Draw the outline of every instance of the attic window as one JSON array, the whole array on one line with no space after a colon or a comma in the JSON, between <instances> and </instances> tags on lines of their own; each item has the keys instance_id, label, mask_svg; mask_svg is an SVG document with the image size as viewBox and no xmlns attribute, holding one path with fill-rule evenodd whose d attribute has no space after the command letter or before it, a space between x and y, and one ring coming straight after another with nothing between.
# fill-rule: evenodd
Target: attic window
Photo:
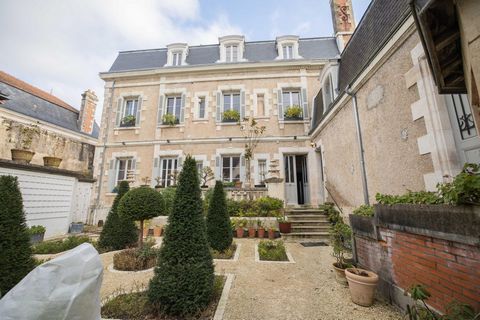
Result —
<instances>
[{"instance_id":1,"label":"attic window","mask_svg":"<svg viewBox=\"0 0 480 320\"><path fill-rule=\"evenodd\" d=\"M173 55L172 65L174 66L178 66L182 65L182 52L174 52Z\"/></svg>"},{"instance_id":2,"label":"attic window","mask_svg":"<svg viewBox=\"0 0 480 320\"><path fill-rule=\"evenodd\" d=\"M178 66L187 65L186 60L188 53L188 47L186 43L174 43L176 44L171 44L167 46L168 51L167 54L167 62L165 66Z\"/></svg>"},{"instance_id":3,"label":"attic window","mask_svg":"<svg viewBox=\"0 0 480 320\"><path fill-rule=\"evenodd\" d=\"M283 55L283 59L292 59L294 58L293 53L293 45L291 44L287 44L282 46Z\"/></svg>"},{"instance_id":4,"label":"attic window","mask_svg":"<svg viewBox=\"0 0 480 320\"><path fill-rule=\"evenodd\" d=\"M226 62L237 62L238 60L238 46L236 45L228 45L225 47L226 51Z\"/></svg>"},{"instance_id":5,"label":"attic window","mask_svg":"<svg viewBox=\"0 0 480 320\"><path fill-rule=\"evenodd\" d=\"M225 36L220 38L219 39L220 60L217 62L224 63L232 63L236 62L245 61L243 54L245 49L244 41L244 37L239 35L233 35L229 36Z\"/></svg>"},{"instance_id":6,"label":"attic window","mask_svg":"<svg viewBox=\"0 0 480 320\"><path fill-rule=\"evenodd\" d=\"M281 36L276 38L277 52L277 59L296 59L303 58L299 54L299 36L287 35L289 36Z\"/></svg>"}]
</instances>

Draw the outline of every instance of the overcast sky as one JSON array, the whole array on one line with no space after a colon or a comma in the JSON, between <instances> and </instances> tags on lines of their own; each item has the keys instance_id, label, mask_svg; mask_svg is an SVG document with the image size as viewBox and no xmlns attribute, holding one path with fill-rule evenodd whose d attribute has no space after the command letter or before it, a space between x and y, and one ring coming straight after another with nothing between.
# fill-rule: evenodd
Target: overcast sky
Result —
<instances>
[{"instance_id":1,"label":"overcast sky","mask_svg":"<svg viewBox=\"0 0 480 320\"><path fill-rule=\"evenodd\" d=\"M230 34L244 34L247 41L274 39L277 35L296 34L301 37L330 36L333 32L330 13L329 0L160 0L0 0L0 69L10 74L57 96L78 109L80 105L81 93L87 89L93 89L100 99L95 119L100 122L103 99L103 81L98 77L98 73L109 69L119 51L163 47L172 42L185 42L191 45L218 43L218 37ZM358 22L371 0L353 0L355 18Z\"/></svg>"}]
</instances>

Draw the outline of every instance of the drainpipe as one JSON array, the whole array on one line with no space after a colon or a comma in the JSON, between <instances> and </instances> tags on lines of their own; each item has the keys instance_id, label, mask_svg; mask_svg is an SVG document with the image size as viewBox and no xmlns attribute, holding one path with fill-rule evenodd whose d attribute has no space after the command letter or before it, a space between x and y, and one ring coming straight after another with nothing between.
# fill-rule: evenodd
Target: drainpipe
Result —
<instances>
[{"instance_id":1,"label":"drainpipe","mask_svg":"<svg viewBox=\"0 0 480 320\"><path fill-rule=\"evenodd\" d=\"M109 129L111 121L109 120L109 116L111 113L112 108L113 104L113 100L115 85L115 79L112 84L111 90L111 94L108 109L105 113L106 117L106 125L104 134L103 139L103 148L100 166L100 172L98 182L98 189L96 197L95 202L94 208L97 208L99 204L103 181L105 163L106 151L107 146L106 145Z\"/></svg>"},{"instance_id":2,"label":"drainpipe","mask_svg":"<svg viewBox=\"0 0 480 320\"><path fill-rule=\"evenodd\" d=\"M364 204L368 205L370 204L369 199L367 179L365 164L364 153L363 140L362 138L360 122L358 110L356 93L352 91L351 87L349 84L345 90L346 94L352 98L352 102L355 121L356 126L357 140L359 147L360 155L359 153L360 159L360 164L362 177L362 181L364 200Z\"/></svg>"}]
</instances>

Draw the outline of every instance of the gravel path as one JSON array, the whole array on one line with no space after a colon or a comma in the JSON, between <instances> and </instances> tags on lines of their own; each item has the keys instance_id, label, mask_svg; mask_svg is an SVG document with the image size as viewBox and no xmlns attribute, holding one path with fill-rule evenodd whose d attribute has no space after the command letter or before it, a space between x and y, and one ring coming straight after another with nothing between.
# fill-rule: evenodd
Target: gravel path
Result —
<instances>
[{"instance_id":1,"label":"gravel path","mask_svg":"<svg viewBox=\"0 0 480 320\"><path fill-rule=\"evenodd\" d=\"M340 319L366 319L402 319L401 315L394 307L378 301L370 308L359 307L351 302L348 289L336 283L331 265L333 258L330 254L331 247L313 247L307 248L295 243L286 243L287 249L291 254L296 264L255 263L254 247L257 240L237 239L235 241L242 244L239 261L218 261L214 270L218 273L234 273L235 277L229 296L224 316L225 320L246 319L306 319ZM153 271L138 273L113 273L108 270L108 266L112 263L113 253L101 254L104 265L104 276L101 295L104 299L120 289L129 290L139 285L148 285L148 281L153 276Z\"/></svg>"}]
</instances>

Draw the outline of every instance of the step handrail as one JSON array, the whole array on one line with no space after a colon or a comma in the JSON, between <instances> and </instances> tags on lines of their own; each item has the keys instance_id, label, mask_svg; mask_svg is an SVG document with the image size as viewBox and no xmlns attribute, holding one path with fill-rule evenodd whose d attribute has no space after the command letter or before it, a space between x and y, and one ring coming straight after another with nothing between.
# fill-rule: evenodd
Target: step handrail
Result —
<instances>
[{"instance_id":1,"label":"step handrail","mask_svg":"<svg viewBox=\"0 0 480 320\"><path fill-rule=\"evenodd\" d=\"M343 215L343 211L342 210L336 201L332 194L329 190L327 186L325 184L325 188L329 195L332 199L336 207L338 208L342 215Z\"/></svg>"}]
</instances>

